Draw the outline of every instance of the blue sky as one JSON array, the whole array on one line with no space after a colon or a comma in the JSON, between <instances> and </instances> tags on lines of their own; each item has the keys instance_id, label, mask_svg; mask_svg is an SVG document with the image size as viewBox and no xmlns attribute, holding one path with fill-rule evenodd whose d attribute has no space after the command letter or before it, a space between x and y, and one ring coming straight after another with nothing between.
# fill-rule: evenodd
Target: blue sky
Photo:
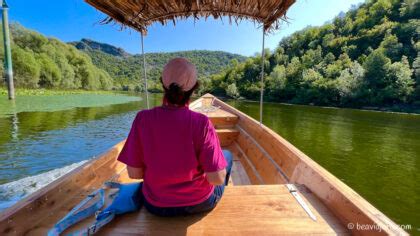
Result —
<instances>
[{"instance_id":1,"label":"blue sky","mask_svg":"<svg viewBox=\"0 0 420 236\"><path fill-rule=\"evenodd\" d=\"M79 40L83 38L87 38L121 47L131 53L140 53L140 37L138 32L133 30L120 31L119 26L109 25L99 25L99 21L104 18L103 14L81 0L8 0L10 20L19 22L24 26L42 33L48 36L57 38L66 42ZM237 25L230 25L227 20L222 21L209 19L207 21L201 20L195 22L191 20L179 21L175 27L171 24L164 26L158 24L152 25L145 40L145 52L165 52L196 49L221 50L249 56L261 51L261 30L258 25L245 21ZM266 48L274 49L282 37L286 36L309 25L321 25L335 17L341 11L346 11L354 4L364 2L364 0L298 0L288 11L289 23L283 25L282 29L266 37Z\"/></svg>"}]
</instances>

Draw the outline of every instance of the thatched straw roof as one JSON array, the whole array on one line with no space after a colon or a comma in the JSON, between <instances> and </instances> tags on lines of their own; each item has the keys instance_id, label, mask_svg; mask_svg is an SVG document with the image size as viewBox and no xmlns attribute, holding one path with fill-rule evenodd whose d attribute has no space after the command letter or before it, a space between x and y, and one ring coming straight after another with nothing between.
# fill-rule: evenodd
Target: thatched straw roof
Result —
<instances>
[{"instance_id":1,"label":"thatched straw roof","mask_svg":"<svg viewBox=\"0 0 420 236\"><path fill-rule=\"evenodd\" d=\"M243 19L248 19L263 24L265 30L276 29L280 27L280 21L285 19L286 12L296 0L84 0L89 4L108 15L108 17L102 22L107 23L115 21L125 26L129 26L142 32L147 32L147 27L155 22L159 22L164 25L172 21L175 25L176 19L184 19L190 17L197 19L200 17L207 17L212 16L216 19L225 16L229 17L230 22L234 21L237 22Z\"/></svg>"}]
</instances>

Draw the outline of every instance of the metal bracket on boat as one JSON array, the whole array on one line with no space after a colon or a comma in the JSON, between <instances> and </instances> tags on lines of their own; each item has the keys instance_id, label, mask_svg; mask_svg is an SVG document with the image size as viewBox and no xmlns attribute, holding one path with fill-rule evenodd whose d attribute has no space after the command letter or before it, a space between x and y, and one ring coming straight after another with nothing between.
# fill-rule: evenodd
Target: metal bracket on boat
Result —
<instances>
[{"instance_id":1,"label":"metal bracket on boat","mask_svg":"<svg viewBox=\"0 0 420 236\"><path fill-rule=\"evenodd\" d=\"M315 215L313 213L309 207L303 199L299 194L298 190L294 184L286 184L286 186L291 194L292 194L297 201L309 216L312 220L316 221L317 219Z\"/></svg>"}]
</instances>

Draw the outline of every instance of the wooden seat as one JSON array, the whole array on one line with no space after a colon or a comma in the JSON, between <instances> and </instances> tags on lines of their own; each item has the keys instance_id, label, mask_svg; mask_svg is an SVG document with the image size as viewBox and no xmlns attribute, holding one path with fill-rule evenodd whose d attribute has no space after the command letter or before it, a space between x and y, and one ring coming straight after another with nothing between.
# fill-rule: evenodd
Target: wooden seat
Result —
<instances>
[{"instance_id":1,"label":"wooden seat","mask_svg":"<svg viewBox=\"0 0 420 236\"><path fill-rule=\"evenodd\" d=\"M300 193L317 217L317 221L312 220L289 192L285 185L251 185L247 186L228 186L221 200L215 209L208 213L190 216L180 217L172 217L168 218L155 216L147 212L144 208L139 212L117 217L112 223L108 225L99 232L102 235L193 235L201 234L209 235L254 234L280 234L284 235L295 234L305 235L310 234L334 235L335 234L348 235L349 233L317 198L303 187L300 187Z\"/></svg>"},{"instance_id":2,"label":"wooden seat","mask_svg":"<svg viewBox=\"0 0 420 236\"><path fill-rule=\"evenodd\" d=\"M220 141L220 143L222 147L226 147L230 145L235 141L239 134L239 132L237 129L231 128L225 128L223 129L216 129L216 132Z\"/></svg>"},{"instance_id":3,"label":"wooden seat","mask_svg":"<svg viewBox=\"0 0 420 236\"><path fill-rule=\"evenodd\" d=\"M202 112L198 110L197 111L202 113L209 117L210 120L215 127L217 129L228 128L232 128L237 124L238 120L238 116L228 112L222 109L216 109L216 110L209 112Z\"/></svg>"}]
</instances>

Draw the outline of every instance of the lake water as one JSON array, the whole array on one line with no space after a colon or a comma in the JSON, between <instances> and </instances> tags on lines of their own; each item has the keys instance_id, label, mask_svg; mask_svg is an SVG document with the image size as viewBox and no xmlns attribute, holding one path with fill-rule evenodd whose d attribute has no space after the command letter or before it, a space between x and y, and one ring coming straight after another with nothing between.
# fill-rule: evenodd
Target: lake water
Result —
<instances>
[{"instance_id":1,"label":"lake water","mask_svg":"<svg viewBox=\"0 0 420 236\"><path fill-rule=\"evenodd\" d=\"M355 190L387 215L400 224L411 224L414 234L419 233L420 206L419 202L420 188L419 183L420 165L420 115L413 115L365 111L276 104L269 103L264 105L264 123L285 138ZM127 103L95 107L74 108L65 110L22 112L0 116L0 209L9 206L25 195L32 192L87 160L105 151L126 136L137 110L145 107L144 101L132 101ZM240 101L227 101L232 105L255 118L258 118L258 103ZM161 100L161 95L152 95L152 105L158 105Z\"/></svg>"}]
</instances>

